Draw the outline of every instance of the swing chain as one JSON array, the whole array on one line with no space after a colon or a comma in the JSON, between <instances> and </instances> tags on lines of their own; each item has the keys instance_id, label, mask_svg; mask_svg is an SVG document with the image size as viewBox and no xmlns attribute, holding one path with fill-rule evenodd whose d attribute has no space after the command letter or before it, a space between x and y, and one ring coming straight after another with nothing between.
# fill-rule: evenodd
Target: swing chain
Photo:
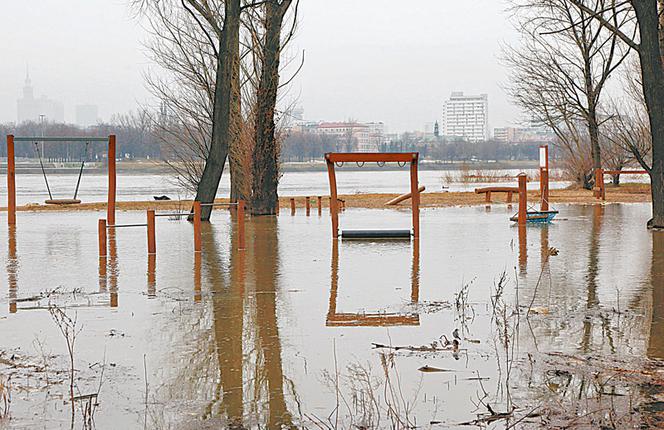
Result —
<instances>
[{"instance_id":1,"label":"swing chain","mask_svg":"<svg viewBox=\"0 0 664 430\"><path fill-rule=\"evenodd\" d=\"M338 167L343 167L344 163L345 162L335 162L335 165Z\"/></svg>"},{"instance_id":2,"label":"swing chain","mask_svg":"<svg viewBox=\"0 0 664 430\"><path fill-rule=\"evenodd\" d=\"M360 161L356 162L356 165L359 167L363 167L365 163L366 162L358 162Z\"/></svg>"},{"instance_id":3,"label":"swing chain","mask_svg":"<svg viewBox=\"0 0 664 430\"><path fill-rule=\"evenodd\" d=\"M407 162L403 161L405 162L398 161L400 162L397 162L399 166L399 167L403 167L405 166Z\"/></svg>"},{"instance_id":4,"label":"swing chain","mask_svg":"<svg viewBox=\"0 0 664 430\"><path fill-rule=\"evenodd\" d=\"M45 170L42 158L42 155L39 149L39 145L37 141L34 141L35 149L36 153L37 153L42 173L45 181L45 185L46 185L50 200L53 200L52 194L50 188Z\"/></svg>"},{"instance_id":5,"label":"swing chain","mask_svg":"<svg viewBox=\"0 0 664 430\"><path fill-rule=\"evenodd\" d=\"M383 161L378 161L377 164L379 167L383 167L385 166L385 162Z\"/></svg>"}]
</instances>

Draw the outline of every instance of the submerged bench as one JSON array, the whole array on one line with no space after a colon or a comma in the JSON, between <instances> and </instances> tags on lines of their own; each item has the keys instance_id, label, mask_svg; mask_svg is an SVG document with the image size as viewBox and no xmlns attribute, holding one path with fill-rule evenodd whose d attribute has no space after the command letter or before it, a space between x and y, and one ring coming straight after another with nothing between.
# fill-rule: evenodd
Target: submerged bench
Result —
<instances>
[{"instance_id":1,"label":"submerged bench","mask_svg":"<svg viewBox=\"0 0 664 430\"><path fill-rule=\"evenodd\" d=\"M491 197L491 193L507 193L507 202L510 203L512 202L512 196L514 193L518 193L519 190L518 187L507 187L493 186L495 187L490 187L476 188L475 191L476 194L485 194L485 202L492 202Z\"/></svg>"},{"instance_id":2,"label":"submerged bench","mask_svg":"<svg viewBox=\"0 0 664 430\"><path fill-rule=\"evenodd\" d=\"M353 239L357 240L366 239L406 239L410 240L411 236L411 230L342 230L341 235L342 239Z\"/></svg>"}]
</instances>

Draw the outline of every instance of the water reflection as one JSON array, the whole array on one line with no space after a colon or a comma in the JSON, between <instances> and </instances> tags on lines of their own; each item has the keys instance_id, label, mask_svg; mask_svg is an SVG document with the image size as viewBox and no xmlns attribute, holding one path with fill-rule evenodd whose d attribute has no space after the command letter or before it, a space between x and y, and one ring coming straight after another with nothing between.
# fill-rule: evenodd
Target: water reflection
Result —
<instances>
[{"instance_id":1,"label":"water reflection","mask_svg":"<svg viewBox=\"0 0 664 430\"><path fill-rule=\"evenodd\" d=\"M224 421L225 427L238 429L252 426L259 422L265 423L267 428L293 428L292 417L286 402L285 386L291 387L283 372L281 342L277 319L277 306L279 259L279 249L275 217L254 219L247 226L247 237L251 242L246 250L237 250L235 235L231 233L230 258L228 270L219 254L214 234L205 234L203 244L203 256L206 271L205 280L210 285L215 349L219 372L213 400L207 406L203 414L204 419L219 417Z\"/></svg>"},{"instance_id":2,"label":"water reflection","mask_svg":"<svg viewBox=\"0 0 664 430\"><path fill-rule=\"evenodd\" d=\"M108 279L108 287L110 294L110 307L114 308L118 306L118 286L119 266L117 248L116 232L115 229L107 229L108 237L107 241L108 245L108 267L107 271Z\"/></svg>"},{"instance_id":3,"label":"water reflection","mask_svg":"<svg viewBox=\"0 0 664 430\"><path fill-rule=\"evenodd\" d=\"M360 313L346 313L337 311L337 304L339 281L339 242L333 239L332 244L331 271L331 285L328 311L326 319L326 325L331 327L346 326L418 326L420 322L419 314L415 313L390 313L386 312ZM419 300L419 239L413 239L412 246L411 285L411 303L416 304ZM343 246L365 246L368 244L360 243L348 243Z\"/></svg>"}]
</instances>

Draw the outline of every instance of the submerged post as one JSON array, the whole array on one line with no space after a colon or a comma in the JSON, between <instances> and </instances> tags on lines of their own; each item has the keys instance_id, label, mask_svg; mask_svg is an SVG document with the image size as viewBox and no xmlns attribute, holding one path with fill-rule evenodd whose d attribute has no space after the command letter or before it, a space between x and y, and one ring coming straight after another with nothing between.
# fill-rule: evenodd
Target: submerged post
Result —
<instances>
[{"instance_id":1,"label":"submerged post","mask_svg":"<svg viewBox=\"0 0 664 430\"><path fill-rule=\"evenodd\" d=\"M605 190L604 175L604 171L602 168L598 168L595 170L596 192L596 196L598 199L605 200Z\"/></svg>"},{"instance_id":2,"label":"submerged post","mask_svg":"<svg viewBox=\"0 0 664 430\"><path fill-rule=\"evenodd\" d=\"M540 185L541 207L541 211L549 211L549 168L548 149L548 145L541 145L540 148Z\"/></svg>"},{"instance_id":3,"label":"submerged post","mask_svg":"<svg viewBox=\"0 0 664 430\"><path fill-rule=\"evenodd\" d=\"M320 216L322 213L322 196L317 196L317 203L318 215Z\"/></svg>"},{"instance_id":4,"label":"submerged post","mask_svg":"<svg viewBox=\"0 0 664 430\"><path fill-rule=\"evenodd\" d=\"M107 155L108 169L108 187L107 210L107 220L110 225L115 225L116 188L116 135L110 135L108 141L108 151Z\"/></svg>"},{"instance_id":5,"label":"submerged post","mask_svg":"<svg viewBox=\"0 0 664 430\"><path fill-rule=\"evenodd\" d=\"M310 198L311 197L307 196L305 198L305 204L306 216L309 216L310 214Z\"/></svg>"},{"instance_id":6,"label":"submerged post","mask_svg":"<svg viewBox=\"0 0 664 430\"><path fill-rule=\"evenodd\" d=\"M296 205L295 200L294 198L290 198L291 215L295 215L296 209Z\"/></svg>"},{"instance_id":7,"label":"submerged post","mask_svg":"<svg viewBox=\"0 0 664 430\"><path fill-rule=\"evenodd\" d=\"M413 234L414 238L419 238L419 216L420 194L418 182L418 153L413 153L410 165L411 187L412 220L413 228Z\"/></svg>"},{"instance_id":8,"label":"submerged post","mask_svg":"<svg viewBox=\"0 0 664 430\"><path fill-rule=\"evenodd\" d=\"M243 200L237 200L237 209L238 207L237 213L238 221L237 219L238 225L237 223L238 229L238 250L245 250L245 232L244 217L245 209Z\"/></svg>"},{"instance_id":9,"label":"submerged post","mask_svg":"<svg viewBox=\"0 0 664 430\"><path fill-rule=\"evenodd\" d=\"M107 221L104 219L98 219L98 237L99 253L99 257L106 257L107 253Z\"/></svg>"},{"instance_id":10,"label":"submerged post","mask_svg":"<svg viewBox=\"0 0 664 430\"><path fill-rule=\"evenodd\" d=\"M15 176L15 160L14 139L14 135L7 135L7 179L8 201L8 225L16 225L16 199Z\"/></svg>"},{"instance_id":11,"label":"submerged post","mask_svg":"<svg viewBox=\"0 0 664 430\"><path fill-rule=\"evenodd\" d=\"M195 201L193 205L193 214L194 220L193 218L194 230L194 252L201 252L202 243L201 224L201 204L199 201Z\"/></svg>"},{"instance_id":12,"label":"submerged post","mask_svg":"<svg viewBox=\"0 0 664 430\"><path fill-rule=\"evenodd\" d=\"M147 210L147 232L148 250L148 254L151 255L156 254L156 250L155 227L155 211L151 209L152 210Z\"/></svg>"},{"instance_id":13,"label":"submerged post","mask_svg":"<svg viewBox=\"0 0 664 430\"><path fill-rule=\"evenodd\" d=\"M518 176L519 200L518 219L518 225L525 225L527 221L527 177L525 173L520 173Z\"/></svg>"}]
</instances>

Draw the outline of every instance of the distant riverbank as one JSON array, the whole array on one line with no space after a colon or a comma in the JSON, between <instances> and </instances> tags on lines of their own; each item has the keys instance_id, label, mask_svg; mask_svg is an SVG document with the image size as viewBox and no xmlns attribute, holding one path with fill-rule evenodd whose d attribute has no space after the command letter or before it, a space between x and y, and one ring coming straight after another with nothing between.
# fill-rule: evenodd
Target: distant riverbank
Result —
<instances>
[{"instance_id":1,"label":"distant riverbank","mask_svg":"<svg viewBox=\"0 0 664 430\"><path fill-rule=\"evenodd\" d=\"M507 160L485 161L449 161L421 160L419 164L419 170L460 170L464 169L475 170L535 169L539 164L534 160ZM117 162L117 172L120 174L124 172L136 174L156 174L173 172L171 168L166 162L142 159L140 160L122 160ZM319 161L297 162L283 162L280 166L282 172L308 172L323 171L327 168L324 160ZM46 162L44 166L47 173L68 174L78 174L81 163L73 161L65 163ZM17 174L41 173L41 168L37 159L23 159L16 162ZM387 164L382 167L375 164L368 164L360 166L353 163L344 166L344 170L397 170L402 169L395 164ZM101 163L91 162L85 165L84 170L90 173L105 173L106 167ZM1 160L0 165L0 174L6 174L6 160Z\"/></svg>"}]
</instances>

